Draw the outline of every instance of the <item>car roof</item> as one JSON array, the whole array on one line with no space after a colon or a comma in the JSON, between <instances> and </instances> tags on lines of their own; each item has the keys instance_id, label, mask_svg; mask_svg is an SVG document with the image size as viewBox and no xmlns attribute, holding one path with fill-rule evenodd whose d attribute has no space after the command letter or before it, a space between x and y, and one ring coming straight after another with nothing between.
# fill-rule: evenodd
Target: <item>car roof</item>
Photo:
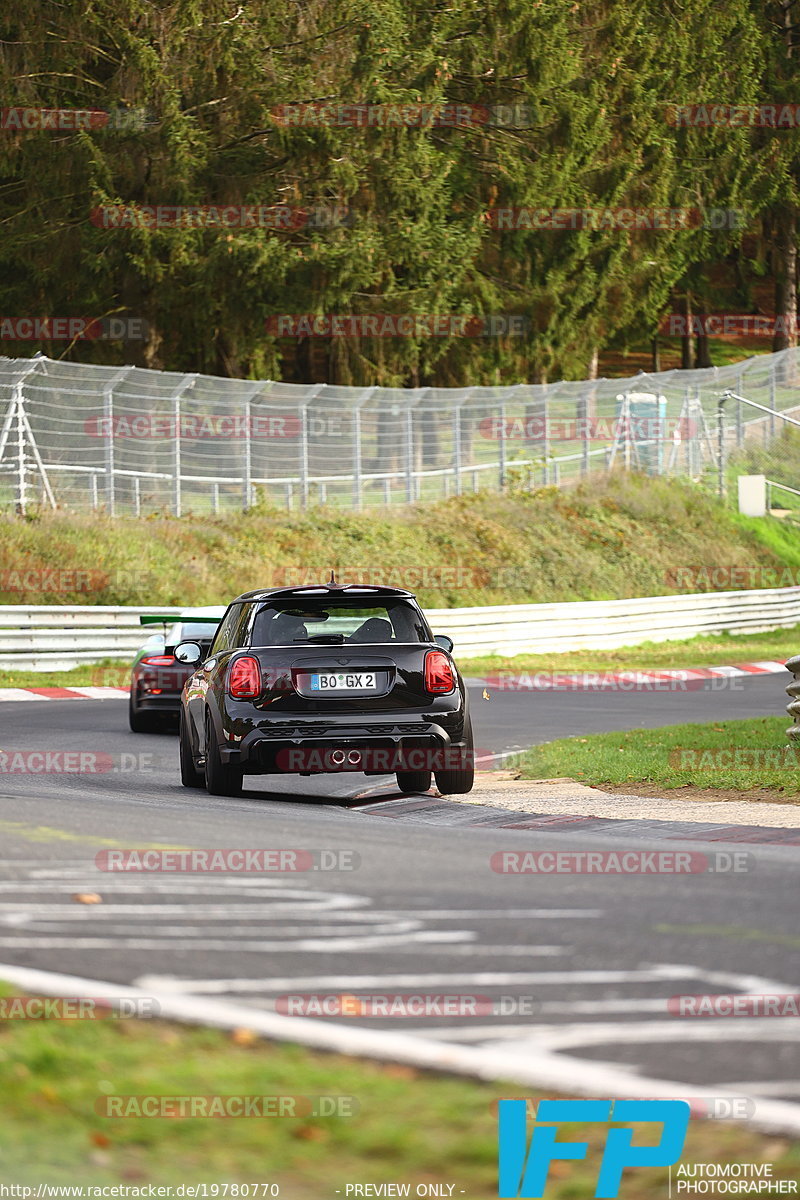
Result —
<instances>
[{"instance_id":1,"label":"car roof","mask_svg":"<svg viewBox=\"0 0 800 1200\"><path fill-rule=\"evenodd\" d=\"M275 598L296 598L305 600L318 598L329 600L339 597L356 599L361 598L415 598L415 593L402 589L379 585L347 584L314 584L298 586L255 590L241 595L232 603L256 600L265 600Z\"/></svg>"}]
</instances>

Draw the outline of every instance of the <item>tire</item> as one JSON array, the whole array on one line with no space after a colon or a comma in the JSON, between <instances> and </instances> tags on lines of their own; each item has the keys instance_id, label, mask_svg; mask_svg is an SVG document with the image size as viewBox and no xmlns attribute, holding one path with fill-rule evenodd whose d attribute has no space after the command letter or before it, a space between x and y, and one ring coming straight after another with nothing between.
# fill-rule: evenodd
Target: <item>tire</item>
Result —
<instances>
[{"instance_id":1,"label":"tire","mask_svg":"<svg viewBox=\"0 0 800 1200\"><path fill-rule=\"evenodd\" d=\"M152 732L155 728L154 714L147 712L142 712L137 709L134 702L134 694L132 690L129 697L129 706L128 717L130 730L135 733L145 733Z\"/></svg>"},{"instance_id":2,"label":"tire","mask_svg":"<svg viewBox=\"0 0 800 1200\"><path fill-rule=\"evenodd\" d=\"M435 771L436 788L444 795L461 794L469 793L474 785L474 747L471 720L469 720L465 731L465 745L458 756L459 761L455 767Z\"/></svg>"},{"instance_id":3,"label":"tire","mask_svg":"<svg viewBox=\"0 0 800 1200\"><path fill-rule=\"evenodd\" d=\"M406 793L427 792L431 785L431 772L423 770L396 771L397 783L400 791Z\"/></svg>"},{"instance_id":4,"label":"tire","mask_svg":"<svg viewBox=\"0 0 800 1200\"><path fill-rule=\"evenodd\" d=\"M179 721L179 754L181 783L185 788L205 788L205 777L204 772L195 766L190 734L187 725L185 712L182 706Z\"/></svg>"},{"instance_id":5,"label":"tire","mask_svg":"<svg viewBox=\"0 0 800 1200\"><path fill-rule=\"evenodd\" d=\"M206 736L204 781L207 792L212 795L225 796L240 796L243 784L243 771L240 767L222 763L215 732L210 716L207 711L206 716Z\"/></svg>"}]
</instances>

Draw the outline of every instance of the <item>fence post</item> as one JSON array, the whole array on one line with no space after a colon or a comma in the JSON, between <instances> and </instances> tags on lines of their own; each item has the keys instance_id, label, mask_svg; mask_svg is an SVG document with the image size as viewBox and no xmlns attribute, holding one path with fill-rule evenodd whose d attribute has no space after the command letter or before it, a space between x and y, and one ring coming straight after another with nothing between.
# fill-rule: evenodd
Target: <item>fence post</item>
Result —
<instances>
[{"instance_id":1,"label":"fence post","mask_svg":"<svg viewBox=\"0 0 800 1200\"><path fill-rule=\"evenodd\" d=\"M543 400L544 434L542 450L544 458L544 465L543 478L545 486L549 484L550 435L549 422L549 410L547 384L543 384Z\"/></svg>"},{"instance_id":2,"label":"fence post","mask_svg":"<svg viewBox=\"0 0 800 1200\"><path fill-rule=\"evenodd\" d=\"M773 364L770 369L770 400L769 405L772 410L769 416L769 435L770 441L775 438L776 428L776 419L775 415L776 403L776 392L775 369Z\"/></svg>"},{"instance_id":3,"label":"fence post","mask_svg":"<svg viewBox=\"0 0 800 1200\"><path fill-rule=\"evenodd\" d=\"M361 395L356 401L353 416L354 443L353 448L353 506L355 510L360 512L363 506L362 487L362 436L361 413L362 406L371 398L375 391L376 387L371 387L364 390Z\"/></svg>"},{"instance_id":4,"label":"fence post","mask_svg":"<svg viewBox=\"0 0 800 1200\"><path fill-rule=\"evenodd\" d=\"M461 469L462 447L461 406L461 402L456 401L453 418L454 460L454 483L456 495L461 495L462 491Z\"/></svg>"},{"instance_id":5,"label":"fence post","mask_svg":"<svg viewBox=\"0 0 800 1200\"><path fill-rule=\"evenodd\" d=\"M498 461L499 469L499 488L502 492L506 485L506 406L504 402L501 402L500 409L500 424Z\"/></svg>"},{"instance_id":6,"label":"fence post","mask_svg":"<svg viewBox=\"0 0 800 1200\"><path fill-rule=\"evenodd\" d=\"M108 514L112 517L116 515L116 498L114 473L115 469L114 416L114 388L135 368L125 367L115 374L103 390L103 415L105 431L104 456L106 479L106 502Z\"/></svg>"},{"instance_id":7,"label":"fence post","mask_svg":"<svg viewBox=\"0 0 800 1200\"><path fill-rule=\"evenodd\" d=\"M406 461L405 465L406 483L406 496L408 502L414 502L413 452L414 448L413 439L413 411L410 403L406 410L405 435L405 453Z\"/></svg>"},{"instance_id":8,"label":"fence post","mask_svg":"<svg viewBox=\"0 0 800 1200\"><path fill-rule=\"evenodd\" d=\"M589 393L585 393L582 401L583 425L582 450L581 474L585 476L589 474L590 468L590 440L589 417Z\"/></svg>"},{"instance_id":9,"label":"fence post","mask_svg":"<svg viewBox=\"0 0 800 1200\"><path fill-rule=\"evenodd\" d=\"M172 395L172 414L174 430L173 443L173 460L172 464L173 472L173 514L179 518L182 514L181 459L181 401L184 392L190 390L194 385L197 377L196 373L184 376Z\"/></svg>"},{"instance_id":10,"label":"fence post","mask_svg":"<svg viewBox=\"0 0 800 1200\"><path fill-rule=\"evenodd\" d=\"M22 380L15 384L17 446L17 480L18 486L17 509L20 514L24 516L26 512L26 469L24 451L24 428L23 413Z\"/></svg>"}]
</instances>

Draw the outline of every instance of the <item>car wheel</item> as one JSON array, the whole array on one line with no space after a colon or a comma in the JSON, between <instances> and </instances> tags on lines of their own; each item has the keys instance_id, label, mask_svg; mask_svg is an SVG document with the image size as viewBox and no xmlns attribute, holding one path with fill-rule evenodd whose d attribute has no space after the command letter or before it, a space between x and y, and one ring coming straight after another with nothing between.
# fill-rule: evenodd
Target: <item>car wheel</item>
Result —
<instances>
[{"instance_id":1,"label":"car wheel","mask_svg":"<svg viewBox=\"0 0 800 1200\"><path fill-rule=\"evenodd\" d=\"M400 791L406 793L425 792L431 787L431 772L423 770L396 771L397 783Z\"/></svg>"},{"instance_id":2,"label":"car wheel","mask_svg":"<svg viewBox=\"0 0 800 1200\"><path fill-rule=\"evenodd\" d=\"M472 724L469 719L465 732L465 745L459 752L456 763L453 767L435 771L436 786L442 795L465 794L470 792L474 785L474 750Z\"/></svg>"},{"instance_id":3,"label":"car wheel","mask_svg":"<svg viewBox=\"0 0 800 1200\"><path fill-rule=\"evenodd\" d=\"M128 717L130 730L135 733L143 733L152 732L155 727L153 714L139 711L135 705L133 690L129 697L129 712Z\"/></svg>"},{"instance_id":4,"label":"car wheel","mask_svg":"<svg viewBox=\"0 0 800 1200\"><path fill-rule=\"evenodd\" d=\"M190 734L188 729L185 711L181 708L179 723L179 753L181 782L184 787L191 788L203 788L205 784L204 772L195 766Z\"/></svg>"},{"instance_id":5,"label":"car wheel","mask_svg":"<svg viewBox=\"0 0 800 1200\"><path fill-rule=\"evenodd\" d=\"M243 782L243 772L240 767L222 763L216 735L210 715L206 712L205 777L205 786L209 794L223 796L237 796L241 794Z\"/></svg>"}]
</instances>

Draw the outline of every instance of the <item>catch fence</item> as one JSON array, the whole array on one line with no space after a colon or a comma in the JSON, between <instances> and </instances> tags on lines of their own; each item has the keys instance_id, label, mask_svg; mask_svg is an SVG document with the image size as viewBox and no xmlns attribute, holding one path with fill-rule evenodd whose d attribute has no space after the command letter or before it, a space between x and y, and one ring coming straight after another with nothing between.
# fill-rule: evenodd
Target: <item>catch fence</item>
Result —
<instances>
[{"instance_id":1,"label":"catch fence","mask_svg":"<svg viewBox=\"0 0 800 1200\"><path fill-rule=\"evenodd\" d=\"M250 507L260 497L292 509L322 503L353 510L440 498L469 491L499 490L514 481L524 486L554 485L620 466L652 473L714 478L719 472L718 402L726 388L765 406L767 414L732 399L725 404L722 425L723 464L732 451L760 448L771 452L769 476L775 478L785 415L800 412L800 362L796 348L709 370L663 372L626 378L495 387L395 389L246 380L55 361L39 356L25 360L0 358L0 508L23 511L35 505L121 514L216 512Z\"/></svg>"}]
</instances>

